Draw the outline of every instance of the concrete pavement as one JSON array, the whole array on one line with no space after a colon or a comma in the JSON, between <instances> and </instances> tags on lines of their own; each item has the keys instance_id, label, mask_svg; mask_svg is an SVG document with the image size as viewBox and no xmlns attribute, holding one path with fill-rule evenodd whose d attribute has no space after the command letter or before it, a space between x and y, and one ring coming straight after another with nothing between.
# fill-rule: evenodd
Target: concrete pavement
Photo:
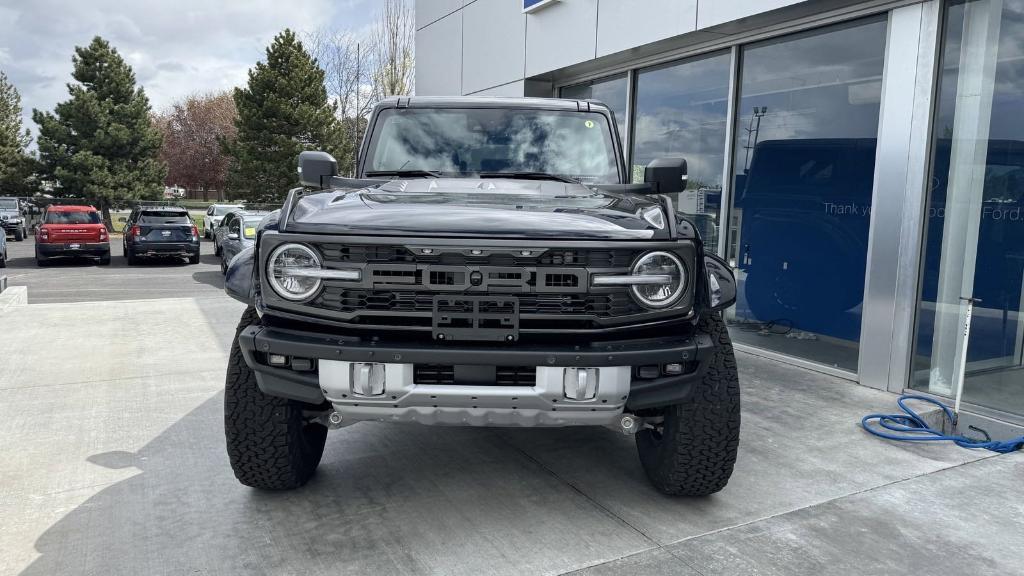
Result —
<instances>
[{"instance_id":1,"label":"concrete pavement","mask_svg":"<svg viewBox=\"0 0 1024 576\"><path fill-rule=\"evenodd\" d=\"M893 409L894 396L748 355L739 355L744 398L741 449L733 481L721 494L698 500L668 498L650 488L639 466L632 439L605 429L520 430L440 428L364 423L331 433L318 476L304 489L285 493L258 492L239 485L230 472L223 444L222 391L226 356L241 305L194 279L156 281L188 287L176 298L39 304L29 287L29 304L0 313L0 530L0 574L564 574L830 574L871 573L1024 574L1024 508L1015 494L1024 475L1024 455L997 456L945 446L909 446L886 443L863 433L856 424L864 412ZM172 269L188 278L194 265ZM144 270L165 275L166 267ZM23 327L11 338L9 326Z\"/></svg>"}]
</instances>

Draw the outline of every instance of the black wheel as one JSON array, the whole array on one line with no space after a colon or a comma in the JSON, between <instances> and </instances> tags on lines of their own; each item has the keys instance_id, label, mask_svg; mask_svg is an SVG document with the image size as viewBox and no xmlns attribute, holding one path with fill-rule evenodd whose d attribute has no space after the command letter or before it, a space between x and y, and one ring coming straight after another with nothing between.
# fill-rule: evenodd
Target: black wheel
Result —
<instances>
[{"instance_id":1,"label":"black wheel","mask_svg":"<svg viewBox=\"0 0 1024 576\"><path fill-rule=\"evenodd\" d=\"M15 242L16 241L23 241L26 235L24 229L16 229L14 235Z\"/></svg>"},{"instance_id":2,"label":"black wheel","mask_svg":"<svg viewBox=\"0 0 1024 576\"><path fill-rule=\"evenodd\" d=\"M715 344L715 352L701 382L695 385L689 402L662 408L663 422L653 428L644 429L636 434L636 441L641 463L651 482L661 492L672 495L703 496L717 492L726 486L734 468L739 444L740 418L740 393L737 369L732 345L725 325L718 313L704 315L697 329L711 336Z\"/></svg>"},{"instance_id":3,"label":"black wheel","mask_svg":"<svg viewBox=\"0 0 1024 576\"><path fill-rule=\"evenodd\" d=\"M109 253L108 254L101 256L99 260L99 265L104 266L109 265L111 262L111 257Z\"/></svg>"},{"instance_id":4,"label":"black wheel","mask_svg":"<svg viewBox=\"0 0 1024 576\"><path fill-rule=\"evenodd\" d=\"M218 244L217 243L215 237L214 240L214 255L216 256L220 256L222 252L222 251Z\"/></svg>"},{"instance_id":5,"label":"black wheel","mask_svg":"<svg viewBox=\"0 0 1024 576\"><path fill-rule=\"evenodd\" d=\"M37 254L35 260L36 258L36 263L38 267L45 267L49 265L49 259L46 257L41 256Z\"/></svg>"},{"instance_id":6,"label":"black wheel","mask_svg":"<svg viewBox=\"0 0 1024 576\"><path fill-rule=\"evenodd\" d=\"M0 255L0 268L6 268L7 266L7 256L6 252L1 254Z\"/></svg>"},{"instance_id":7,"label":"black wheel","mask_svg":"<svg viewBox=\"0 0 1024 576\"><path fill-rule=\"evenodd\" d=\"M226 275L227 268L227 264L226 260L222 257L221 259L220 266L222 274L222 275Z\"/></svg>"},{"instance_id":8,"label":"black wheel","mask_svg":"<svg viewBox=\"0 0 1024 576\"><path fill-rule=\"evenodd\" d=\"M133 266L137 264L137 259L131 251L125 246L124 252L124 256L129 266Z\"/></svg>"},{"instance_id":9,"label":"black wheel","mask_svg":"<svg viewBox=\"0 0 1024 576\"><path fill-rule=\"evenodd\" d=\"M189 264L198 264L200 261L200 255L198 254L194 254L196 255L189 256L188 260Z\"/></svg>"},{"instance_id":10,"label":"black wheel","mask_svg":"<svg viewBox=\"0 0 1024 576\"><path fill-rule=\"evenodd\" d=\"M230 353L226 379L225 402L225 430L228 456L236 478L244 485L269 490L282 490L298 488L306 483L312 477L321 459L328 429L320 423L310 423L309 411L317 411L320 407L266 395L258 388L255 375L246 364L238 344L237 335L242 329L260 322L254 308L248 308L242 315Z\"/></svg>"}]
</instances>

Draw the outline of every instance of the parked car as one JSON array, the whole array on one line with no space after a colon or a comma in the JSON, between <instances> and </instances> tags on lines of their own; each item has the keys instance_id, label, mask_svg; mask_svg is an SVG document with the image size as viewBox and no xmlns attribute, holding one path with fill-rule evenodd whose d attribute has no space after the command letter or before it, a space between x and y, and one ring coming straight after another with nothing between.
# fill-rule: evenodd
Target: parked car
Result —
<instances>
[{"instance_id":1,"label":"parked car","mask_svg":"<svg viewBox=\"0 0 1024 576\"><path fill-rule=\"evenodd\" d=\"M221 258L221 267L222 273L226 273L227 267L233 257L246 248L254 244L257 226L267 214L266 212L255 212L238 210L225 215L221 225L217 229L215 239L215 249Z\"/></svg>"},{"instance_id":2,"label":"parked car","mask_svg":"<svg viewBox=\"0 0 1024 576\"><path fill-rule=\"evenodd\" d=\"M200 244L197 227L186 209L178 207L152 206L140 206L134 208L125 221L123 240L123 253L129 265L135 265L140 257L168 257L187 258L190 264L198 264L200 257Z\"/></svg>"},{"instance_id":3,"label":"parked car","mask_svg":"<svg viewBox=\"0 0 1024 576\"><path fill-rule=\"evenodd\" d=\"M203 234L205 238L212 239L214 232L221 222L224 216L230 211L243 208L241 205L231 204L212 204L207 210L203 225Z\"/></svg>"},{"instance_id":4,"label":"parked car","mask_svg":"<svg viewBox=\"0 0 1024 576\"><path fill-rule=\"evenodd\" d=\"M5 268L7 265L7 260L8 256L6 234L0 234L0 268Z\"/></svg>"},{"instance_id":5,"label":"parked car","mask_svg":"<svg viewBox=\"0 0 1024 576\"><path fill-rule=\"evenodd\" d=\"M291 191L282 209L267 216L257 229L256 244L231 260L224 283L227 293L246 304L230 353L225 395L225 427L228 457L238 481L263 489L291 489L307 483L319 464L329 430L365 421L471 426L607 426L635 437L640 465L658 491L699 497L722 490L732 474L739 444L740 392L734 351L720 312L735 301L736 281L727 262L707 252L694 224L677 212L669 196L684 189L687 165L682 158L661 158L646 166L643 183L631 184L611 110L596 101L401 97L380 102L370 116L355 179L338 177L336 160L324 152L304 152L298 157L302 188Z\"/></svg>"},{"instance_id":6,"label":"parked car","mask_svg":"<svg viewBox=\"0 0 1024 576\"><path fill-rule=\"evenodd\" d=\"M46 266L53 258L68 257L96 257L101 265L108 265L110 261L109 235L99 212L93 206L73 205L50 205L46 210L36 233L35 258L38 266Z\"/></svg>"},{"instance_id":7,"label":"parked car","mask_svg":"<svg viewBox=\"0 0 1024 576\"><path fill-rule=\"evenodd\" d=\"M28 234L27 219L20 206L18 199L13 197L0 197L0 226L3 229L4 235L12 235L16 241L22 241Z\"/></svg>"}]
</instances>

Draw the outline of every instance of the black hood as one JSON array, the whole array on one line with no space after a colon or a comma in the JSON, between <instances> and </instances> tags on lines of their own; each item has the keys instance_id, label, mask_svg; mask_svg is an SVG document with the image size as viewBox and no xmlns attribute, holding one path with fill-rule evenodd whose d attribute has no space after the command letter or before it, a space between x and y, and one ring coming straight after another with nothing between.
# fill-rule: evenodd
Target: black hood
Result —
<instances>
[{"instance_id":1,"label":"black hood","mask_svg":"<svg viewBox=\"0 0 1024 576\"><path fill-rule=\"evenodd\" d=\"M668 238L668 232L664 212L660 204L641 195L600 191L578 184L544 180L453 178L391 180L378 186L356 190L331 190L302 197L291 212L288 229L298 232L373 235L518 238L642 240Z\"/></svg>"}]
</instances>

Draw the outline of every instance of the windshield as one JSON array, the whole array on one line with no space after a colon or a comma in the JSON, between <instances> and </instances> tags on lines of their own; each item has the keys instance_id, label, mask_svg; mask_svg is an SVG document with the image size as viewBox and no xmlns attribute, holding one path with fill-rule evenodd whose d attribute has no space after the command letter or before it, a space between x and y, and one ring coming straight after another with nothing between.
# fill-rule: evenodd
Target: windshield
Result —
<instances>
[{"instance_id":1,"label":"windshield","mask_svg":"<svg viewBox=\"0 0 1024 576\"><path fill-rule=\"evenodd\" d=\"M500 172L539 172L577 180L586 183L616 183L619 179L610 128L605 116L598 113L521 109L388 109L381 112L375 124L364 172L413 171L429 171L448 176L458 176Z\"/></svg>"},{"instance_id":2,"label":"windshield","mask_svg":"<svg viewBox=\"0 0 1024 576\"><path fill-rule=\"evenodd\" d=\"M254 239L256 235L256 231L259 224L262 220L263 216L253 218L248 218L244 220L242 228L243 232L243 237L247 239Z\"/></svg>"},{"instance_id":3,"label":"windshield","mask_svg":"<svg viewBox=\"0 0 1024 576\"><path fill-rule=\"evenodd\" d=\"M239 207L237 206L214 206L213 216L222 216L228 212Z\"/></svg>"},{"instance_id":4,"label":"windshield","mask_svg":"<svg viewBox=\"0 0 1024 576\"><path fill-rule=\"evenodd\" d=\"M0 210L19 210L18 201L14 199L0 199Z\"/></svg>"},{"instance_id":5,"label":"windshield","mask_svg":"<svg viewBox=\"0 0 1024 576\"><path fill-rule=\"evenodd\" d=\"M99 212L69 211L51 211L46 213L45 224L97 224L101 223Z\"/></svg>"},{"instance_id":6,"label":"windshield","mask_svg":"<svg viewBox=\"0 0 1024 576\"><path fill-rule=\"evenodd\" d=\"M189 215L183 211L176 211L164 210L162 211L147 211L142 213L140 217L140 222L146 224L190 224Z\"/></svg>"}]
</instances>

